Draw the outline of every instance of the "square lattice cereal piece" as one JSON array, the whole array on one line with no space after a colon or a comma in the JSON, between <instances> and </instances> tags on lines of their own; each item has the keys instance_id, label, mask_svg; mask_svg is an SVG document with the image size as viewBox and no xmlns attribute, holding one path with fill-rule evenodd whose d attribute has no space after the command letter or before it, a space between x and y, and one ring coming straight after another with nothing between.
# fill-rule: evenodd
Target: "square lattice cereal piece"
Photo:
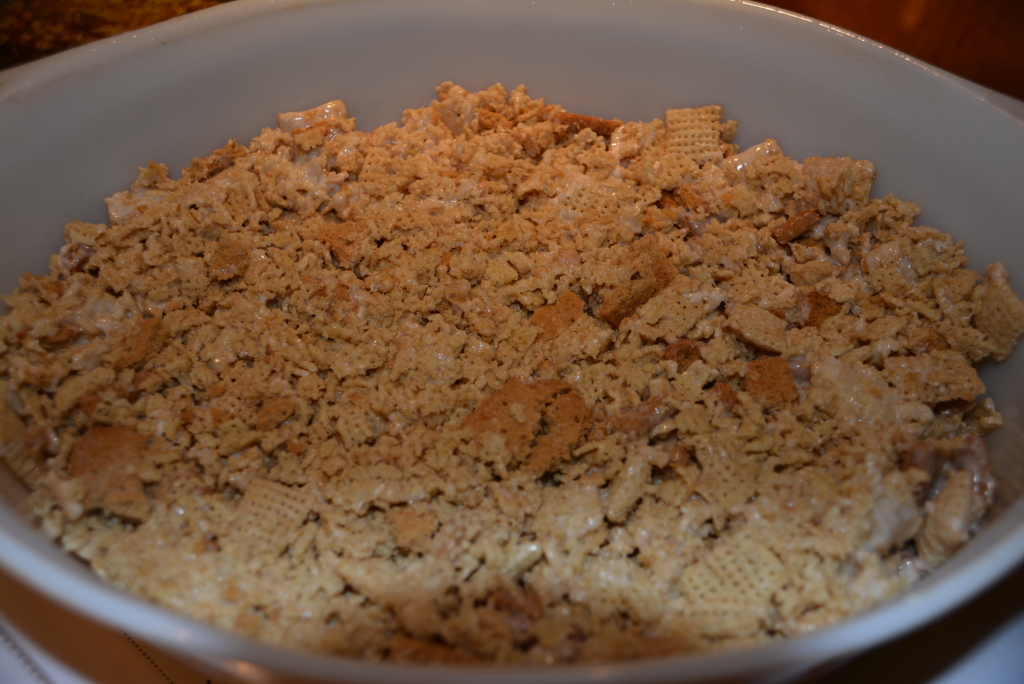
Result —
<instances>
[{"instance_id":1,"label":"square lattice cereal piece","mask_svg":"<svg viewBox=\"0 0 1024 684\"><path fill-rule=\"evenodd\" d=\"M757 492L758 469L749 456L740 451L731 439L714 436L702 436L696 440L696 458L702 470L696 485L696 491L707 501L722 506L728 510L737 510L754 497ZM717 383L717 387L728 388L735 398L735 393L727 383ZM720 399L727 405L730 401L730 397Z\"/></svg>"},{"instance_id":2,"label":"square lattice cereal piece","mask_svg":"<svg viewBox=\"0 0 1024 684\"><path fill-rule=\"evenodd\" d=\"M304 488L294 488L269 480L257 478L252 481L242 497L237 513L236 524L231 536L232 541L279 553L283 552L289 543L292 535L305 520L312 507L311 494Z\"/></svg>"},{"instance_id":3,"label":"square lattice cereal piece","mask_svg":"<svg viewBox=\"0 0 1024 684\"><path fill-rule=\"evenodd\" d=\"M666 162L684 172L711 163L723 160L721 141L721 124L722 108L718 104L697 108L672 109L666 111L666 123L668 138L668 157L672 160Z\"/></svg>"},{"instance_id":4,"label":"square lattice cereal piece","mask_svg":"<svg viewBox=\"0 0 1024 684\"><path fill-rule=\"evenodd\" d=\"M754 305L738 303L727 308L727 327L739 336L742 340L759 348L778 353L783 353L786 349L786 322L768 311Z\"/></svg>"},{"instance_id":5,"label":"square lattice cereal piece","mask_svg":"<svg viewBox=\"0 0 1024 684\"><path fill-rule=\"evenodd\" d=\"M698 287L694 281L684 276L676 276L667 286L638 308L635 327L641 334L650 339L662 339L674 342L686 335L705 315L706 300L702 297L693 295Z\"/></svg>"},{"instance_id":6,"label":"square lattice cereal piece","mask_svg":"<svg viewBox=\"0 0 1024 684\"><path fill-rule=\"evenodd\" d=\"M778 557L764 545L744 537L733 537L718 542L708 554L684 571L680 580L680 588L687 601L686 613L699 627L704 634L710 637L752 634L761 629L771 616L771 597L786 581L786 571Z\"/></svg>"}]
</instances>

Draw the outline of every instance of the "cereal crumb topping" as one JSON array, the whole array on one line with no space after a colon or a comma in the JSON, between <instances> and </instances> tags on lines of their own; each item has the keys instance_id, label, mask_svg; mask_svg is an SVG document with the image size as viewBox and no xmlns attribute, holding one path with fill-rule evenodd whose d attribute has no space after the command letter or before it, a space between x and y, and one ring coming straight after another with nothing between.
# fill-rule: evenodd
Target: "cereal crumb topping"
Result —
<instances>
[{"instance_id":1,"label":"cereal crumb topping","mask_svg":"<svg viewBox=\"0 0 1024 684\"><path fill-rule=\"evenodd\" d=\"M978 277L951 236L914 223L916 204L872 195L873 164L849 158L789 159L774 139L739 152L721 106L670 109L663 120L628 122L572 113L498 84L475 94L446 82L431 103L371 132L358 131L341 101L285 115L245 147L233 141L173 177L161 163L143 167L131 189L108 198L108 224L71 223L46 275L24 275L0 327L0 456L33 491L28 502L44 530L115 585L169 608L261 640L316 651L412 662L560 663L616 660L729 648L805 633L857 613L893 595L961 547L992 502L994 484L982 435L1001 423L972 364L1008 356L1024 330L1024 307L998 263Z\"/></svg>"}]
</instances>

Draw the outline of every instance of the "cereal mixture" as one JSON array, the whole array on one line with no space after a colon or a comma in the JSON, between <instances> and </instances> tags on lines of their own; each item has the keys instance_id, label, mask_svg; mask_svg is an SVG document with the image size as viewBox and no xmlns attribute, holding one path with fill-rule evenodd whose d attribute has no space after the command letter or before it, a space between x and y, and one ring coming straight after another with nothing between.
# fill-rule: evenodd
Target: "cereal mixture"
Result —
<instances>
[{"instance_id":1,"label":"cereal mixture","mask_svg":"<svg viewBox=\"0 0 1024 684\"><path fill-rule=\"evenodd\" d=\"M994 486L983 436L1001 422L972 363L1007 357L1024 329L1024 307L997 263L978 276L950 236L913 223L918 206L892 197L872 198L873 164L848 158L789 159L773 139L738 153L720 106L668 110L663 120L626 123L573 114L500 84L475 94L448 83L431 104L370 132L357 131L342 102L287 115L244 147L232 141L172 179L160 163L143 168L132 188L108 199L109 224L70 223L47 276L25 275L0 328L0 431L4 460L33 491L28 502L46 531L106 579L146 599L257 639L311 650L401 661L550 663L623 659L732 647L804 633L873 606L933 568L964 543L992 500Z\"/></svg>"}]
</instances>

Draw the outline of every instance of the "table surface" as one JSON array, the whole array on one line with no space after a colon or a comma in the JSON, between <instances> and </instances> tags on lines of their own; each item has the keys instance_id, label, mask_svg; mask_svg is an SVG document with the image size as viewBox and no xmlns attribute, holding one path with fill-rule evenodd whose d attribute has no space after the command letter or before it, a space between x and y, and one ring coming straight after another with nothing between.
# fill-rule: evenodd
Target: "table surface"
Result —
<instances>
[{"instance_id":1,"label":"table surface","mask_svg":"<svg viewBox=\"0 0 1024 684\"><path fill-rule=\"evenodd\" d=\"M1019 0L987 0L978 4L969 0L777 0L771 4L833 23L884 43L984 86L1024 100L1024 3ZM0 571L0 682L7 684L111 684L130 681L136 684L221 684L217 680L117 630L101 627L69 612ZM1020 684L1024 676L1024 572L1022 565L997 585L961 609L903 638L855 658L816 678L814 684L860 684L872 678L904 684ZM0 68L16 64L228 0L122 0L115 5L104 0L0 0ZM985 92L996 103L1024 118L1024 103Z\"/></svg>"}]
</instances>

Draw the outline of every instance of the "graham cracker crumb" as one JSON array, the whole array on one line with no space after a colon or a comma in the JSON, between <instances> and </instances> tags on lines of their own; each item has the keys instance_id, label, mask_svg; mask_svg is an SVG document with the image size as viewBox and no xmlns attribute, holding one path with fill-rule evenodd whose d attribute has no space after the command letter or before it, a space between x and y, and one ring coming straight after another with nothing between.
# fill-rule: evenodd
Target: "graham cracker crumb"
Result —
<instances>
[{"instance_id":1,"label":"graham cracker crumb","mask_svg":"<svg viewBox=\"0 0 1024 684\"><path fill-rule=\"evenodd\" d=\"M744 381L744 389L759 402L769 408L780 409L788 406L799 399L799 392L796 385L794 376L787 362L782 357L764 357L749 363Z\"/></svg>"}]
</instances>

